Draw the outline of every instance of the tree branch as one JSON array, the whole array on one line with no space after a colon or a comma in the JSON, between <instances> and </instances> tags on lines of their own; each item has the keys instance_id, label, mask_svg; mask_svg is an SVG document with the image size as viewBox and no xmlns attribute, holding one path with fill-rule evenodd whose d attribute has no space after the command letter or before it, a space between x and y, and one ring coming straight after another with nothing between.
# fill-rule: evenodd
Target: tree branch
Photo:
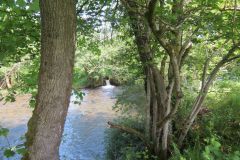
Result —
<instances>
[{"instance_id":1,"label":"tree branch","mask_svg":"<svg viewBox=\"0 0 240 160\"><path fill-rule=\"evenodd\" d=\"M164 80L165 74L165 69L167 57L167 55L164 55L164 56L161 62L160 73L162 76Z\"/></svg>"},{"instance_id":2,"label":"tree branch","mask_svg":"<svg viewBox=\"0 0 240 160\"><path fill-rule=\"evenodd\" d=\"M238 56L232 57L231 59L231 57L238 48L239 50L240 44L240 40L237 44L233 45L231 49L228 52L222 59L221 62L220 60L210 74L204 88L208 88L209 86L213 80L218 71L224 64L229 62L237 58L238 58Z\"/></svg>"},{"instance_id":3,"label":"tree branch","mask_svg":"<svg viewBox=\"0 0 240 160\"><path fill-rule=\"evenodd\" d=\"M135 129L128 127L120 125L114 124L111 122L107 122L110 127L110 128L114 128L119 129L125 132L132 134L136 136L143 141L143 143L147 146L149 150L152 150L152 147L147 139L144 135L145 134L143 134Z\"/></svg>"},{"instance_id":4,"label":"tree branch","mask_svg":"<svg viewBox=\"0 0 240 160\"><path fill-rule=\"evenodd\" d=\"M240 11L240 7L235 7L237 8L233 7L225 7L219 10L222 11Z\"/></svg>"},{"instance_id":5,"label":"tree branch","mask_svg":"<svg viewBox=\"0 0 240 160\"><path fill-rule=\"evenodd\" d=\"M206 79L208 66L210 61L210 58L207 58L204 64L204 66L202 76L202 84L201 88L203 89Z\"/></svg>"},{"instance_id":6,"label":"tree branch","mask_svg":"<svg viewBox=\"0 0 240 160\"><path fill-rule=\"evenodd\" d=\"M78 9L76 14L78 15L83 11L83 7L87 5L88 1L89 0L87 0L78 8L80 9Z\"/></svg>"},{"instance_id":7,"label":"tree branch","mask_svg":"<svg viewBox=\"0 0 240 160\"><path fill-rule=\"evenodd\" d=\"M156 24L154 22L154 14L157 2L157 0L152 0L149 2L148 11L146 13L146 17L149 25L154 35L161 45L167 52L169 55L170 51L169 47L166 41L162 37L163 31L162 27L166 26L166 24L162 26L157 29Z\"/></svg>"},{"instance_id":8,"label":"tree branch","mask_svg":"<svg viewBox=\"0 0 240 160\"><path fill-rule=\"evenodd\" d=\"M169 114L164 117L162 121L158 122L157 121L157 126L160 128L162 128L173 116L177 111L178 107L179 107L180 101L183 96L180 86L180 79L179 68L177 60L177 58L173 56L175 55L172 55L171 54L170 59L172 66L174 79L174 83L172 84L175 84L176 92L176 100L174 105L172 109ZM168 94L169 96L171 95L169 94ZM171 101L171 99L168 100Z\"/></svg>"},{"instance_id":9,"label":"tree branch","mask_svg":"<svg viewBox=\"0 0 240 160\"><path fill-rule=\"evenodd\" d=\"M240 55L237 55L233 57L228 59L226 62L227 63L228 63L236 59L240 58Z\"/></svg>"},{"instance_id":10,"label":"tree branch","mask_svg":"<svg viewBox=\"0 0 240 160\"><path fill-rule=\"evenodd\" d=\"M132 7L132 5L128 4L131 2L127 0L120 0L123 5L127 8L128 12L131 12L139 15L144 16L144 12L140 12ZM133 4L137 6L134 6L138 8L141 7L136 3Z\"/></svg>"}]
</instances>

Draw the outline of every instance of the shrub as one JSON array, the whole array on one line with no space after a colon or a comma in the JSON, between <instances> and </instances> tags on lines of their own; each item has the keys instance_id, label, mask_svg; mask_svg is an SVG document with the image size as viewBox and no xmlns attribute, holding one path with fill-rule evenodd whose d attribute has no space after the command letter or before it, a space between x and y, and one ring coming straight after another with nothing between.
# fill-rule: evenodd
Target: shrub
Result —
<instances>
[{"instance_id":1,"label":"shrub","mask_svg":"<svg viewBox=\"0 0 240 160\"><path fill-rule=\"evenodd\" d=\"M237 151L230 153L227 154L222 151L222 146L216 136L213 136L213 137L205 139L206 144L204 148L204 146L199 146L189 147L189 148L184 150L182 154L177 147L173 143L174 152L170 160L239 160L240 158L240 152L238 151Z\"/></svg>"}]
</instances>

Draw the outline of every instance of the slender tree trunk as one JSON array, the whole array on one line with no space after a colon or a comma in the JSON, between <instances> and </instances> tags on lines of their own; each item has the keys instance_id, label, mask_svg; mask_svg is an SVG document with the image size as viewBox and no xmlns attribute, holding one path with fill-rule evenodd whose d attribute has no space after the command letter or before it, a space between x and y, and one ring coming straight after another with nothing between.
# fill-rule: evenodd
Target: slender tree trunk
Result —
<instances>
[{"instance_id":1,"label":"slender tree trunk","mask_svg":"<svg viewBox=\"0 0 240 160\"><path fill-rule=\"evenodd\" d=\"M240 55L237 55L233 56L235 51L239 49L240 42L234 44L224 57L223 55L222 61L221 59L212 70L207 78L207 70L209 63L210 59L207 59L204 65L204 67L202 77L202 84L201 89L194 103L191 111L189 115L186 119L184 124L183 125L178 142L178 145L181 147L185 138L186 137L188 132L197 116L199 112L200 111L206 97L209 89L215 78L221 67L222 67L227 63L229 63L236 59L240 59Z\"/></svg>"},{"instance_id":2,"label":"slender tree trunk","mask_svg":"<svg viewBox=\"0 0 240 160\"><path fill-rule=\"evenodd\" d=\"M178 145L181 147L186 136L193 123L196 118L198 114L201 109L203 103L206 96L206 94L202 93L203 95L198 96L196 99L194 104L192 108L193 108L191 113L189 117L188 117L184 123L184 125L183 125L181 133L178 140Z\"/></svg>"},{"instance_id":3,"label":"slender tree trunk","mask_svg":"<svg viewBox=\"0 0 240 160\"><path fill-rule=\"evenodd\" d=\"M149 108L150 104L150 98L151 100L150 91L151 93L150 88L150 82L149 78L146 78L146 92L147 102L146 106L145 110L146 108L145 123L145 134L148 140L149 138L150 140L150 133L151 129L150 131L151 125L150 127L151 122L150 111L150 106ZM148 75L149 77L149 74Z\"/></svg>"},{"instance_id":4,"label":"slender tree trunk","mask_svg":"<svg viewBox=\"0 0 240 160\"><path fill-rule=\"evenodd\" d=\"M11 75L5 75L5 77L6 85L8 89L12 88Z\"/></svg>"},{"instance_id":5,"label":"slender tree trunk","mask_svg":"<svg viewBox=\"0 0 240 160\"><path fill-rule=\"evenodd\" d=\"M70 99L71 90L75 48L76 25L75 0L40 0L41 24L41 62L39 80L38 88L37 103L33 113L33 115L28 124L28 131L26 135L26 146L29 152L22 158L25 160L59 160L59 148Z\"/></svg>"}]
</instances>

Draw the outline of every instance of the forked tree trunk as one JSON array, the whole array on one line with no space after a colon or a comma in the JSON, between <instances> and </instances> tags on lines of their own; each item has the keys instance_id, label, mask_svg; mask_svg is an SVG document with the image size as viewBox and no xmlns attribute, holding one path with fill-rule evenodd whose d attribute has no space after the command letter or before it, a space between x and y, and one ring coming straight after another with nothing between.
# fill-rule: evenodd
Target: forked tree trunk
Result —
<instances>
[{"instance_id":1,"label":"forked tree trunk","mask_svg":"<svg viewBox=\"0 0 240 160\"><path fill-rule=\"evenodd\" d=\"M168 110L165 103L167 96L165 84L163 76L157 66L154 62L154 55L153 51L151 47L151 31L145 19L136 13L139 8L135 2L129 2L125 1L125 6L129 6L137 10L136 11L127 8L132 27L135 36L135 40L137 45L140 58L142 64L144 68L144 73L146 77L146 94L148 101L148 105L146 111L146 135L145 135L148 139L151 145L151 151L156 155L163 159L167 159L168 142L169 130L169 123L166 123L163 127L158 126L159 121L162 121L169 112L169 107Z\"/></svg>"},{"instance_id":2,"label":"forked tree trunk","mask_svg":"<svg viewBox=\"0 0 240 160\"><path fill-rule=\"evenodd\" d=\"M59 148L70 99L71 90L75 48L76 24L75 0L40 0L41 26L41 62L39 78L37 101L32 117L28 123L28 131L26 135L26 145L28 152L23 158L25 160L59 160Z\"/></svg>"},{"instance_id":3,"label":"forked tree trunk","mask_svg":"<svg viewBox=\"0 0 240 160\"><path fill-rule=\"evenodd\" d=\"M163 160L168 159L169 141L170 134L169 130L171 130L170 122L174 115L177 111L180 101L183 96L181 89L180 75L180 71L183 57L187 54L191 45L191 41L186 41L182 42L182 33L181 29L176 29L170 40L166 40L166 39L162 37L165 31L161 28L167 29L162 25L157 25L154 18L155 11L158 1L156 0L152 0L144 7L140 6L139 1L132 1L122 0L122 4L123 3L128 13L135 36L136 42L138 49L141 61L145 69L145 74L147 81L150 85L146 85L150 88L146 90L148 95L147 95L149 102L149 110L150 112L148 117L150 117L149 130L150 139L149 139L152 143L152 152ZM165 55L161 62L161 66L160 69L154 59L154 55L152 45L151 45L155 38L165 51ZM173 14L178 17L180 12L174 12L180 9L181 12L183 10L182 4L178 1L175 1L176 5L173 9ZM168 68L169 68L168 77L165 77L165 70L166 60L168 56L170 61Z\"/></svg>"}]
</instances>

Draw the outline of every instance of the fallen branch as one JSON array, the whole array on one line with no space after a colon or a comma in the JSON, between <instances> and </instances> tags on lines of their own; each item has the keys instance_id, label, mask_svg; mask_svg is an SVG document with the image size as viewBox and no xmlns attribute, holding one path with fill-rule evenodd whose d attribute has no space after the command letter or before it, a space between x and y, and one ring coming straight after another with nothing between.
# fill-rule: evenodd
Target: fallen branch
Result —
<instances>
[{"instance_id":1,"label":"fallen branch","mask_svg":"<svg viewBox=\"0 0 240 160\"><path fill-rule=\"evenodd\" d=\"M109 124L110 128L114 128L119 129L125 132L132 134L136 136L143 141L143 142L150 151L152 151L152 147L148 140L147 139L144 135L145 134L143 134L135 129L128 127L120 125L114 124L112 122L108 122L108 126Z\"/></svg>"},{"instance_id":2,"label":"fallen branch","mask_svg":"<svg viewBox=\"0 0 240 160\"><path fill-rule=\"evenodd\" d=\"M225 7L219 10L222 11L240 11L240 7L238 6L239 7L234 8L236 7Z\"/></svg>"}]
</instances>

